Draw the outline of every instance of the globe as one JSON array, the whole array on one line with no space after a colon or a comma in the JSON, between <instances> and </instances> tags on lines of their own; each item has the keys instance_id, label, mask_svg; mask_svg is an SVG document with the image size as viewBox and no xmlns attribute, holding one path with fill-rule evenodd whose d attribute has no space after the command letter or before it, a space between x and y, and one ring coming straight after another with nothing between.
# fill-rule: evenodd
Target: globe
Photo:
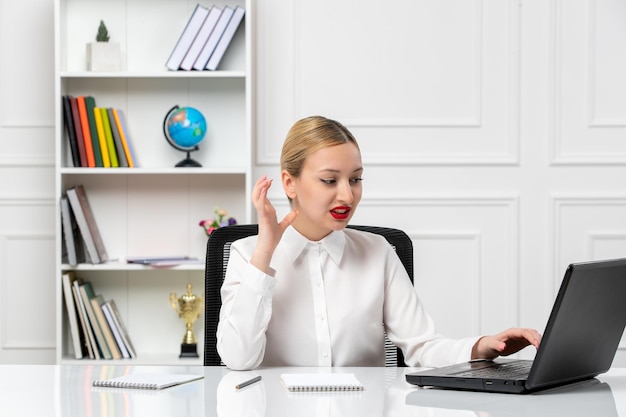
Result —
<instances>
[{"instance_id":1,"label":"globe","mask_svg":"<svg viewBox=\"0 0 626 417\"><path fill-rule=\"evenodd\" d=\"M206 132L206 121L202 113L193 107L180 107L176 104L167 114L164 121L163 129L166 139L174 148L187 153L187 157L178 163L175 167L199 167L202 165L190 158L190 152L195 151L199 149L198 144L204 139Z\"/></svg>"}]
</instances>

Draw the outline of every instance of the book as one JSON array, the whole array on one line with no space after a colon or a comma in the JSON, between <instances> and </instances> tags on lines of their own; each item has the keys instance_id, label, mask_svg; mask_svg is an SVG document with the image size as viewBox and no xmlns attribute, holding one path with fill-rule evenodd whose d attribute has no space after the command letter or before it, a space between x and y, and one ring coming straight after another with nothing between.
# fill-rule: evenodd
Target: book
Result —
<instances>
[{"instance_id":1,"label":"book","mask_svg":"<svg viewBox=\"0 0 626 417\"><path fill-rule=\"evenodd\" d=\"M95 295L92 284L89 282L85 282L79 286L79 292L87 314L88 321L95 337L96 342L101 354L104 359L112 359L112 355L108 348L108 346L103 332L97 319L91 300Z\"/></svg>"},{"instance_id":2,"label":"book","mask_svg":"<svg viewBox=\"0 0 626 417\"><path fill-rule=\"evenodd\" d=\"M191 70L199 55L210 36L222 12L222 10L214 6L212 6L207 17L203 23L196 37L191 45L180 66L180 69L185 70Z\"/></svg>"},{"instance_id":3,"label":"book","mask_svg":"<svg viewBox=\"0 0 626 417\"><path fill-rule=\"evenodd\" d=\"M229 6L225 6L222 11L216 24L211 34L197 58L193 66L193 69L198 70L204 70L215 48L234 13L234 9Z\"/></svg>"},{"instance_id":4,"label":"book","mask_svg":"<svg viewBox=\"0 0 626 417\"><path fill-rule=\"evenodd\" d=\"M74 167L81 167L80 156L79 151L77 146L75 130L74 129L74 123L72 117L72 110L70 100L70 96L66 95L62 96L63 106L64 122L66 129L69 143L72 162Z\"/></svg>"},{"instance_id":5,"label":"book","mask_svg":"<svg viewBox=\"0 0 626 417\"><path fill-rule=\"evenodd\" d=\"M196 257L182 256L166 256L160 257L130 257L126 258L127 263L146 265L153 266L173 266L181 264L191 264L202 263L203 261Z\"/></svg>"},{"instance_id":6,"label":"book","mask_svg":"<svg viewBox=\"0 0 626 417\"><path fill-rule=\"evenodd\" d=\"M130 157L133 162L134 167L140 166L138 162L130 134L123 111L120 109L116 109L116 113L119 119L123 136L127 144Z\"/></svg>"},{"instance_id":7,"label":"book","mask_svg":"<svg viewBox=\"0 0 626 417\"><path fill-rule=\"evenodd\" d=\"M104 167L103 162L99 138L95 120L94 109L96 107L95 102L95 98L92 96L85 96L85 102L88 124L95 162L95 167Z\"/></svg>"},{"instance_id":8,"label":"book","mask_svg":"<svg viewBox=\"0 0 626 417\"><path fill-rule=\"evenodd\" d=\"M128 359L135 357L134 352L134 348L132 355L128 345L130 343L127 341L122 333L121 320L117 320L122 318L120 317L116 317L115 313L111 310L113 309L112 304L113 300L109 300L102 303L101 306L102 310L112 332L120 351L123 358Z\"/></svg>"},{"instance_id":9,"label":"book","mask_svg":"<svg viewBox=\"0 0 626 417\"><path fill-rule=\"evenodd\" d=\"M245 10L242 6L237 6L234 11L233 15L225 29L207 63L205 69L213 71L217 69L218 66L233 38L245 14Z\"/></svg>"},{"instance_id":10,"label":"book","mask_svg":"<svg viewBox=\"0 0 626 417\"><path fill-rule=\"evenodd\" d=\"M72 117L77 146L79 153L80 164L79 167L86 167L88 166L84 143L80 118L77 99L74 97L70 97L70 104L72 112Z\"/></svg>"},{"instance_id":11,"label":"book","mask_svg":"<svg viewBox=\"0 0 626 417\"><path fill-rule=\"evenodd\" d=\"M159 374L135 373L108 379L92 380L92 387L135 389L158 390L167 388L187 383L198 380L203 379L204 375L190 374Z\"/></svg>"},{"instance_id":12,"label":"book","mask_svg":"<svg viewBox=\"0 0 626 417\"><path fill-rule=\"evenodd\" d=\"M178 70L185 56L198 33L204 21L209 13L209 9L199 4L197 4L167 61L165 66L170 70Z\"/></svg>"},{"instance_id":13,"label":"book","mask_svg":"<svg viewBox=\"0 0 626 417\"><path fill-rule=\"evenodd\" d=\"M353 373L304 373L300 374L281 374L280 379L282 383L288 391L294 392L307 391L359 391L364 390L364 386L356 377Z\"/></svg>"},{"instance_id":14,"label":"book","mask_svg":"<svg viewBox=\"0 0 626 417\"><path fill-rule=\"evenodd\" d=\"M93 143L91 138L91 134L88 120L85 97L83 96L76 97L78 108L82 133L87 161L87 167L95 167L95 160L93 148Z\"/></svg>"},{"instance_id":15,"label":"book","mask_svg":"<svg viewBox=\"0 0 626 417\"><path fill-rule=\"evenodd\" d=\"M108 116L108 112L106 108L99 108L101 114L103 127L105 135L111 167L119 167L119 164L115 147L114 139L112 134L110 121Z\"/></svg>"},{"instance_id":16,"label":"book","mask_svg":"<svg viewBox=\"0 0 626 417\"><path fill-rule=\"evenodd\" d=\"M120 140L125 158L129 167L133 168L135 165L131 151L130 141L126 134L125 130L121 122L121 110L114 108L112 109L115 123L115 126L120 138Z\"/></svg>"},{"instance_id":17,"label":"book","mask_svg":"<svg viewBox=\"0 0 626 417\"><path fill-rule=\"evenodd\" d=\"M85 261L83 247L83 243L80 238L80 232L68 200L67 196L61 196L61 210L63 237L67 252L68 264L73 265L77 265L77 264Z\"/></svg>"},{"instance_id":18,"label":"book","mask_svg":"<svg viewBox=\"0 0 626 417\"><path fill-rule=\"evenodd\" d=\"M102 115L99 107L94 107L93 111L96 127L102 158L103 167L111 167L111 165L108 148L107 141L103 124Z\"/></svg>"},{"instance_id":19,"label":"book","mask_svg":"<svg viewBox=\"0 0 626 417\"><path fill-rule=\"evenodd\" d=\"M90 298L90 300L96 319L101 330L106 344L113 359L121 359L122 357L121 351L118 345L111 328L102 308L104 301L102 295L97 294Z\"/></svg>"},{"instance_id":20,"label":"book","mask_svg":"<svg viewBox=\"0 0 626 417\"><path fill-rule=\"evenodd\" d=\"M119 167L129 167L129 164L127 160L121 138L115 119L113 108L107 108L108 118L110 124L110 128L114 142L117 156Z\"/></svg>"},{"instance_id":21,"label":"book","mask_svg":"<svg viewBox=\"0 0 626 417\"><path fill-rule=\"evenodd\" d=\"M72 284L76 279L75 273L72 271L62 273L62 282L64 301L66 308L74 351L74 355L76 359L82 359L85 352L83 351L84 345L82 334L79 328L79 323L77 309L74 299L72 288Z\"/></svg>"},{"instance_id":22,"label":"book","mask_svg":"<svg viewBox=\"0 0 626 417\"><path fill-rule=\"evenodd\" d=\"M66 193L77 222L82 238L85 243L91 263L95 264L102 263L108 260L108 255L103 242L88 199L84 188L81 184L67 190Z\"/></svg>"},{"instance_id":23,"label":"book","mask_svg":"<svg viewBox=\"0 0 626 417\"><path fill-rule=\"evenodd\" d=\"M72 287L75 304L77 306L78 314L84 337L84 341L90 359L100 359L101 357L91 326L89 322L86 310L80 292L80 287L83 283L82 279L77 278L72 283Z\"/></svg>"}]
</instances>

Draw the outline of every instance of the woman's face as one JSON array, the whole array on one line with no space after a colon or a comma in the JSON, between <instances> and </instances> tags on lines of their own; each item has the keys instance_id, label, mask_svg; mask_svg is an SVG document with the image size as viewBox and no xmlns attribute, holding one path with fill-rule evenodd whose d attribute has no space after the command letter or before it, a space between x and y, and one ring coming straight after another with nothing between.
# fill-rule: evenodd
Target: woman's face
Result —
<instances>
[{"instance_id":1,"label":"woman's face","mask_svg":"<svg viewBox=\"0 0 626 417\"><path fill-rule=\"evenodd\" d=\"M287 195L293 200L293 209L298 210L298 215L293 225L302 235L313 241L318 241L334 230L340 230L346 227L361 199L362 193L361 175L363 171L360 152L358 148L352 143L343 144L323 148L308 156L304 163L300 177L294 178L284 171L282 175L283 186Z\"/></svg>"}]
</instances>

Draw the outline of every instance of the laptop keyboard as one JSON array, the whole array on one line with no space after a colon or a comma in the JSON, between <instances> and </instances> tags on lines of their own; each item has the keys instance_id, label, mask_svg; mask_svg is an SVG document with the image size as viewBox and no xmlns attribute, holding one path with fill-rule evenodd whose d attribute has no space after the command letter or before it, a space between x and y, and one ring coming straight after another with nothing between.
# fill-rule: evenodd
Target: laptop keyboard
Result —
<instances>
[{"instance_id":1,"label":"laptop keyboard","mask_svg":"<svg viewBox=\"0 0 626 417\"><path fill-rule=\"evenodd\" d=\"M461 373L453 374L457 377L470 377L483 378L506 379L514 379L527 376L532 365L532 361L522 361L518 362L515 362L503 364L496 364L492 366L460 372Z\"/></svg>"}]
</instances>

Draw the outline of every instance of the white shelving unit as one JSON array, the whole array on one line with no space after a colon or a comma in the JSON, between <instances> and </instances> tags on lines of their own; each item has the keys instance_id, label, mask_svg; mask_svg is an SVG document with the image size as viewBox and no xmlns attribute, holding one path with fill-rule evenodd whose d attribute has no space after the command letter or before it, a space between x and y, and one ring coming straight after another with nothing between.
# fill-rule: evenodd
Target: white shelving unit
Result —
<instances>
[{"instance_id":1,"label":"white shelving unit","mask_svg":"<svg viewBox=\"0 0 626 417\"><path fill-rule=\"evenodd\" d=\"M195 295L204 293L204 263L160 269L127 264L124 260L130 256L188 255L204 259L207 238L198 221L212 217L215 206L225 209L241 223L250 222L252 115L252 53L253 13L251 0L221 0L199 1L204 6L240 5L246 8L246 15L217 71L168 71L164 64L198 1L164 0L55 0L56 188L57 202L67 189L80 183L84 186L111 261L99 265L83 264L73 267L62 263L62 242L60 212L57 208L57 232L56 303L57 363L84 363L90 359L75 360L62 292L61 276L64 271L74 270L78 276L93 283L95 292L116 301L138 354L132 363L153 364L202 364L203 316L194 324L200 359L178 359L185 328L184 323L169 304L169 293L185 294L187 282L191 282ZM119 108L124 112L138 164L137 168L74 168L63 119L62 95L93 95L97 106ZM184 158L185 154L171 147L164 138L162 127L165 115L174 105L195 107L203 113L207 121L207 133L198 150L190 156L202 164L202 168L174 168L175 164ZM86 64L86 44L94 40L100 20L104 20L112 41L121 45L121 71L109 73L88 72Z\"/></svg>"}]
</instances>

